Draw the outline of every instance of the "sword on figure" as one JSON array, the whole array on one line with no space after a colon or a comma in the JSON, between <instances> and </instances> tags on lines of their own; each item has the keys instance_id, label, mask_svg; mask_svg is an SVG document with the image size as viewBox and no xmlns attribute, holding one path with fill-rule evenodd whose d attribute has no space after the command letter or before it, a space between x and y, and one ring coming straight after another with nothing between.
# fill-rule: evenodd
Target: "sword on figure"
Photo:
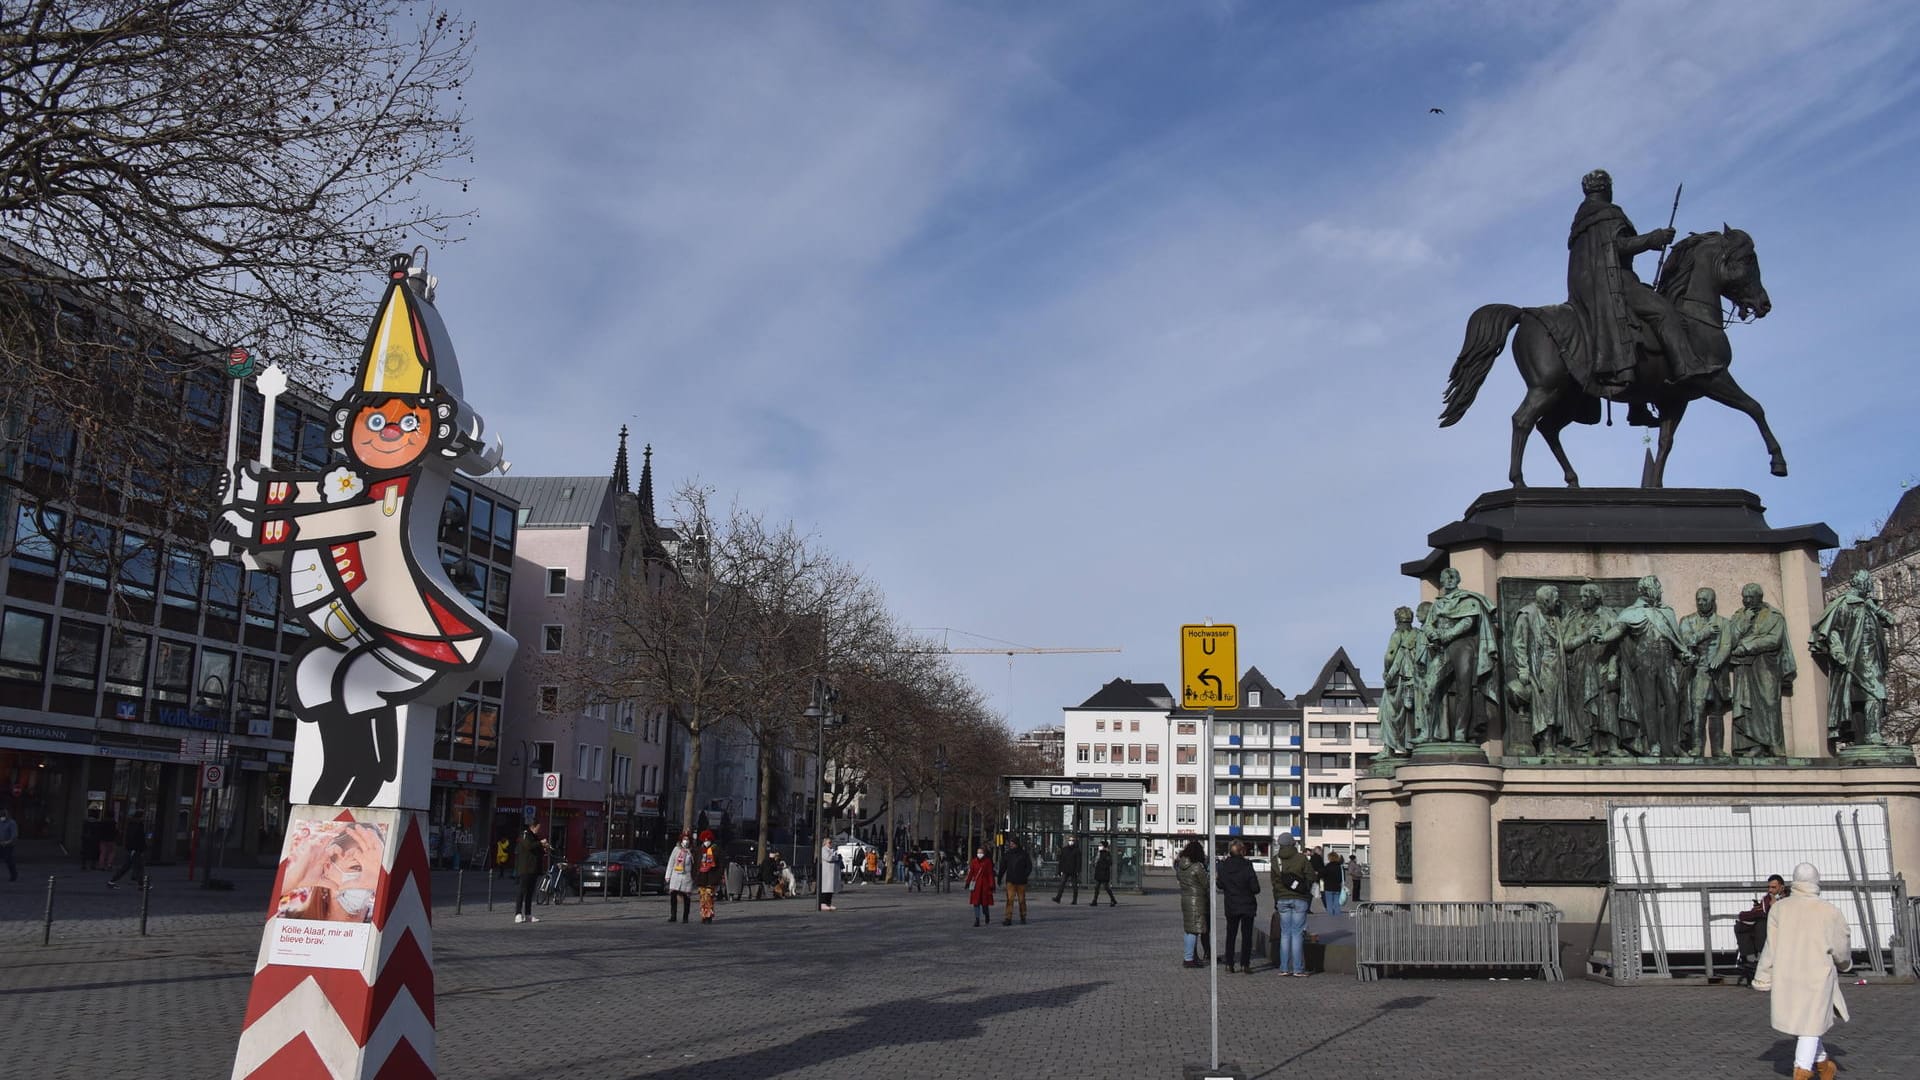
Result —
<instances>
[{"instance_id":1,"label":"sword on figure","mask_svg":"<svg viewBox=\"0 0 1920 1080\"><path fill-rule=\"evenodd\" d=\"M1662 249L1656 264L1656 270L1652 284L1653 289L1657 292L1667 256L1673 245L1671 242ZM1667 228L1672 230L1677 219L1677 210L1685 184L1677 185L1674 199Z\"/></svg>"},{"instance_id":2,"label":"sword on figure","mask_svg":"<svg viewBox=\"0 0 1920 1080\"><path fill-rule=\"evenodd\" d=\"M252 368L252 361L244 349L236 348L230 355L229 372L235 375L232 393L226 446L223 507L231 505L237 493L234 471L238 458L238 447L241 423L241 397L245 378ZM256 376L256 385L264 398L260 441L254 463L262 469L271 468L274 441L276 401L288 386L288 378L282 369L272 362ZM233 543L223 538L210 540L210 551L215 558L225 558L233 554ZM242 565L251 570L265 569L250 554L242 552Z\"/></svg>"}]
</instances>

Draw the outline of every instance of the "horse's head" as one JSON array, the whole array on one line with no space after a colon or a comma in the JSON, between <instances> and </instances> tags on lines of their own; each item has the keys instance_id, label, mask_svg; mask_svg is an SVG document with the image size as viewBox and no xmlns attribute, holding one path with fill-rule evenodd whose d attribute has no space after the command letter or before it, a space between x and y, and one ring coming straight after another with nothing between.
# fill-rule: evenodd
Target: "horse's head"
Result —
<instances>
[{"instance_id":1,"label":"horse's head","mask_svg":"<svg viewBox=\"0 0 1920 1080\"><path fill-rule=\"evenodd\" d=\"M1735 305L1738 317L1743 320L1752 317L1764 318L1771 310L1770 298L1764 286L1753 242L1749 234L1723 223L1722 241L1717 260L1717 274L1720 294Z\"/></svg>"}]
</instances>

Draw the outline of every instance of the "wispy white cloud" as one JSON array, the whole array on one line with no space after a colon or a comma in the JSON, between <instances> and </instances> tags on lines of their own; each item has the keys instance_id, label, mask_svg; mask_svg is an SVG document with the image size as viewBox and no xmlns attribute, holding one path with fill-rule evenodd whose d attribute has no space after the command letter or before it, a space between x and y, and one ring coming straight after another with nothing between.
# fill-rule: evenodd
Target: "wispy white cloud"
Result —
<instances>
[{"instance_id":1,"label":"wispy white cloud","mask_svg":"<svg viewBox=\"0 0 1920 1080\"><path fill-rule=\"evenodd\" d=\"M1834 512L1832 432L1849 408L1821 390L1837 356L1882 356L1905 327L1867 323L1877 289L1899 289L1913 220L1876 221L1872 199L1813 200L1836 182L1905 182L1914 148L1879 121L1912 100L1916 15L1897 3L1741 4L1507 5L1406 0L1287 20L1256 4L1188 15L1096 5L1023 12L929 4L882 8L593 6L566 23L529 20L518 5L485 6L475 97L482 219L470 243L434 261L475 402L529 473L601 468L622 421L656 446L664 483L690 472L777 515L796 517L871 572L915 625L945 625L1038 644L1122 644L1125 655L983 665L979 681L1026 727L1117 676L1168 678L1177 624L1206 616L1240 622L1247 656L1292 691L1341 644L1368 670L1392 608L1410 593L1394 568L1479 491L1501 483L1515 376L1498 371L1466 425L1440 433L1431 422L1467 314L1481 302L1559 300L1565 226L1587 168L1613 169L1630 212L1653 216L1683 177L1699 214L1734 217L1759 238L1779 309L1739 338L1741 372L1772 405L1798 475L1765 490L1782 518L1842 517L1872 492ZM1752 431L1704 406L1688 419L1687 482L1766 484ZM1637 478L1639 445L1617 428L1575 432L1570 445L1590 483Z\"/></svg>"}]
</instances>

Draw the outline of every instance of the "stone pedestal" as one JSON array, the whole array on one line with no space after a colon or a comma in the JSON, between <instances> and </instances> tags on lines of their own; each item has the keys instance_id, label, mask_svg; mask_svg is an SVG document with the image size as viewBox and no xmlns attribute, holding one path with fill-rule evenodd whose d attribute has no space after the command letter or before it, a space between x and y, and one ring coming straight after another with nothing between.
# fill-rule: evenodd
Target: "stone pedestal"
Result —
<instances>
[{"instance_id":1,"label":"stone pedestal","mask_svg":"<svg viewBox=\"0 0 1920 1080\"><path fill-rule=\"evenodd\" d=\"M1412 764L1399 768L1394 781L1406 792L1413 835L1413 876L1418 900L1475 901L1491 899L1493 855L1492 806L1500 787L1502 770L1488 764Z\"/></svg>"}]
</instances>

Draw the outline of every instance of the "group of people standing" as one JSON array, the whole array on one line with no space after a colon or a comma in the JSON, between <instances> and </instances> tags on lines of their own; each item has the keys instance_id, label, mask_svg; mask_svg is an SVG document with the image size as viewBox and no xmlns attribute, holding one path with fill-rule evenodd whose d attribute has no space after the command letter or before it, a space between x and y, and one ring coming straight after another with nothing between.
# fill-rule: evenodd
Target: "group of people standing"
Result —
<instances>
[{"instance_id":1,"label":"group of people standing","mask_svg":"<svg viewBox=\"0 0 1920 1080\"><path fill-rule=\"evenodd\" d=\"M1210 922L1212 895L1219 892L1226 926L1225 959L1228 972L1250 973L1255 919L1258 913L1261 884L1244 843L1235 841L1217 867L1217 884L1212 884L1206 849L1199 841L1190 841L1176 859L1176 878L1180 887L1185 948L1183 967L1204 967L1212 958ZM1338 915L1347 884L1346 862L1336 851L1322 860L1317 850L1311 853L1299 850L1291 839L1282 839L1277 845L1268 871L1277 927L1278 956L1274 969L1283 975L1306 978L1305 925L1317 885L1329 914Z\"/></svg>"}]
</instances>

